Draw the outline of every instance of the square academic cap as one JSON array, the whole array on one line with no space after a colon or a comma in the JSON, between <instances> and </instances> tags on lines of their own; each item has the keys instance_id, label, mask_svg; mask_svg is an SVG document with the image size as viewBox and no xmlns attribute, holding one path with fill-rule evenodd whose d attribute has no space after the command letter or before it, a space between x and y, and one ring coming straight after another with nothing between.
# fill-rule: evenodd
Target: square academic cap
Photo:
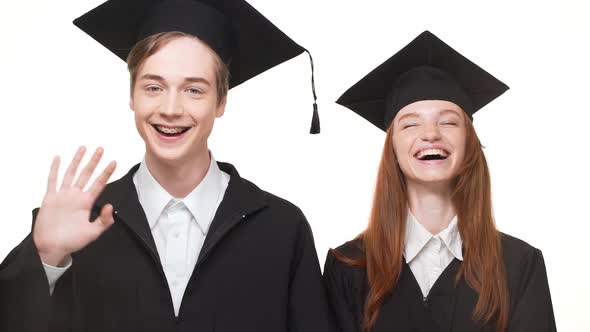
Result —
<instances>
[{"instance_id":1,"label":"square academic cap","mask_svg":"<svg viewBox=\"0 0 590 332\"><path fill-rule=\"evenodd\" d=\"M160 32L179 31L196 36L212 48L229 67L230 73L230 89L281 63L293 58L306 50L291 39L244 0L109 0L74 20L74 24L124 61L135 44L146 37ZM317 118L317 107L314 101L314 121L312 131L319 131L319 118Z\"/></svg>"},{"instance_id":2,"label":"square academic cap","mask_svg":"<svg viewBox=\"0 0 590 332\"><path fill-rule=\"evenodd\" d=\"M351 87L336 102L346 107L358 114L382 130L386 131L397 112L405 106L420 100L443 100L453 102L462 108L470 117L480 109L506 91L509 87L453 49L429 31L425 31L406 46Z\"/></svg>"}]
</instances>

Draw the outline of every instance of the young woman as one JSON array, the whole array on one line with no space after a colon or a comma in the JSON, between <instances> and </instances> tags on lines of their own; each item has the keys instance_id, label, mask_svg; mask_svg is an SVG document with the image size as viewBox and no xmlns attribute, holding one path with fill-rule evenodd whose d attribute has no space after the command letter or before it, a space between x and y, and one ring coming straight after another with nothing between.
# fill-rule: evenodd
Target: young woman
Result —
<instances>
[{"instance_id":1,"label":"young woman","mask_svg":"<svg viewBox=\"0 0 590 332\"><path fill-rule=\"evenodd\" d=\"M481 145L472 124L472 114L509 88L451 48L427 30L407 46L348 90L338 101L385 131L386 135L370 220L367 229L356 238L329 252L325 265L324 278L335 314L342 331L529 331L542 332L556 329L542 252L522 241L498 231L493 220L489 172Z\"/></svg>"}]
</instances>

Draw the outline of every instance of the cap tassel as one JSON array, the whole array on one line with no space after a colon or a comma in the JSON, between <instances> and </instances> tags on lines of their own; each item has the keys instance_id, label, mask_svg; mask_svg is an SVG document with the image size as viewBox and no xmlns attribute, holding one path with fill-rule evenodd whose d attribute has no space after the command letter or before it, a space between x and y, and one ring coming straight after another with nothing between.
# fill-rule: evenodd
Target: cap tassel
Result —
<instances>
[{"instance_id":1,"label":"cap tassel","mask_svg":"<svg viewBox=\"0 0 590 332\"><path fill-rule=\"evenodd\" d=\"M313 113L310 131L310 134L319 134L320 132L320 123L318 110L317 103L314 102L313 107Z\"/></svg>"},{"instance_id":2,"label":"cap tassel","mask_svg":"<svg viewBox=\"0 0 590 332\"><path fill-rule=\"evenodd\" d=\"M306 49L305 48L305 52L309 55L311 67L311 79L312 91L314 100L313 107L313 113L311 125L310 130L310 134L319 134L320 132L320 122L317 103L317 97L315 89L314 70L313 58L312 57L310 52Z\"/></svg>"}]
</instances>

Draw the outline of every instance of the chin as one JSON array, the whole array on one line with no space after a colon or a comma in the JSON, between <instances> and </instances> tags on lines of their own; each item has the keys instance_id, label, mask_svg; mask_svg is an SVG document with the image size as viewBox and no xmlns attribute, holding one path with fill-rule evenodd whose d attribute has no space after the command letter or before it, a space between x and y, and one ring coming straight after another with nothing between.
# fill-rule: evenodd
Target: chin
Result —
<instances>
[{"instance_id":1,"label":"chin","mask_svg":"<svg viewBox=\"0 0 590 332\"><path fill-rule=\"evenodd\" d=\"M454 177L452 172L446 170L444 171L434 171L429 172L413 172L412 176L408 178L412 181L423 184L430 184L435 185L446 184L450 184L450 183Z\"/></svg>"},{"instance_id":2,"label":"chin","mask_svg":"<svg viewBox=\"0 0 590 332\"><path fill-rule=\"evenodd\" d=\"M188 154L185 148L181 147L167 148L157 147L148 147L147 152L155 162L156 161L160 163L170 164L174 164L186 160Z\"/></svg>"},{"instance_id":3,"label":"chin","mask_svg":"<svg viewBox=\"0 0 590 332\"><path fill-rule=\"evenodd\" d=\"M439 185L443 184L446 185L451 183L452 178L448 177L418 177L414 179L414 181L425 185Z\"/></svg>"}]
</instances>

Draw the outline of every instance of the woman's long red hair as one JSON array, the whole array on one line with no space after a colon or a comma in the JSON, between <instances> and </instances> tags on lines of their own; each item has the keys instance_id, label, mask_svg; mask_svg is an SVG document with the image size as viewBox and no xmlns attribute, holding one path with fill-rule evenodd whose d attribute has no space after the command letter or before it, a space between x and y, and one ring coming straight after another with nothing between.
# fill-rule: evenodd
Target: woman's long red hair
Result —
<instances>
[{"instance_id":1,"label":"woman's long red hair","mask_svg":"<svg viewBox=\"0 0 590 332\"><path fill-rule=\"evenodd\" d=\"M466 119L466 142L465 159L452 185L452 201L457 215L459 231L463 242L464 258L456 282L463 278L479 295L477 303L472 314L474 320L484 324L494 323L498 332L506 331L509 314L509 296L502 253L500 235L495 226L492 210L490 177L488 168L480 142L470 121ZM362 234L364 255L360 260L351 259L336 252L336 257L347 264L364 266L367 272L369 288L365 304L363 331L368 332L373 328L384 300L395 288L401 272L408 201L405 178L397 162L392 142L393 126L389 127L378 172L373 204L368 227Z\"/></svg>"}]
</instances>

